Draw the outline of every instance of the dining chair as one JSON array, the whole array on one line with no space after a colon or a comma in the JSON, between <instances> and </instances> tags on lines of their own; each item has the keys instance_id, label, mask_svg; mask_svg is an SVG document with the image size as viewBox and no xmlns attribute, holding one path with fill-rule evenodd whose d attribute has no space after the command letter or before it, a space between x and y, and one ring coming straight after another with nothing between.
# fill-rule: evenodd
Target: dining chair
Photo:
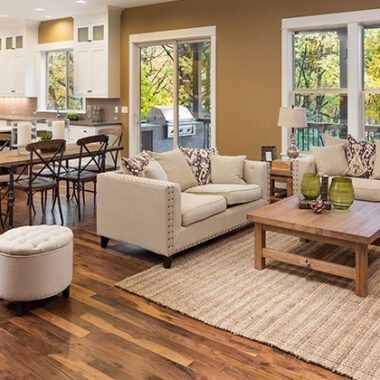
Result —
<instances>
[{"instance_id":1,"label":"dining chair","mask_svg":"<svg viewBox=\"0 0 380 380\"><path fill-rule=\"evenodd\" d=\"M122 133L121 129L117 128L110 128L109 127L105 128L99 129L98 134L105 135L109 137L108 143L108 147L120 147L121 145L123 133ZM120 154L120 150L106 152L105 171L115 171L119 169L120 164L119 160ZM106 159L109 158L109 160Z\"/></svg>"},{"instance_id":2,"label":"dining chair","mask_svg":"<svg viewBox=\"0 0 380 380\"><path fill-rule=\"evenodd\" d=\"M1 134L0 132L0 151L7 150L11 149L11 135L9 134Z\"/></svg>"},{"instance_id":3,"label":"dining chair","mask_svg":"<svg viewBox=\"0 0 380 380\"><path fill-rule=\"evenodd\" d=\"M73 196L77 203L79 220L81 217L81 203L80 198L82 193L83 202L85 203L85 192L91 192L94 196L94 205L96 201L96 188L97 174L105 171L105 160L108 142L108 135L96 135L79 139L76 144L80 147L79 158L79 162L77 167L67 172L60 175L60 179L69 183L72 183L73 187ZM85 184L93 182L93 190L85 188ZM92 165L97 170L88 170ZM91 148L95 145L95 149Z\"/></svg>"},{"instance_id":4,"label":"dining chair","mask_svg":"<svg viewBox=\"0 0 380 380\"><path fill-rule=\"evenodd\" d=\"M33 195L40 192L42 209L43 215L46 211L47 197L47 191L52 190L52 196L53 200L52 209L53 210L57 201L59 210L62 226L64 222L61 204L59 194L59 184L62 165L62 159L66 141L61 139L57 139L32 143L26 146L26 150L30 153L29 163L25 167L23 171L19 174L14 183L14 188L26 192L28 197L29 225L32 225ZM50 177L41 176L40 173L47 169L51 173ZM21 178L22 174L26 171L28 172L28 179ZM49 154L44 154L43 151L49 151ZM40 170L34 170L37 165Z\"/></svg>"},{"instance_id":5,"label":"dining chair","mask_svg":"<svg viewBox=\"0 0 380 380\"><path fill-rule=\"evenodd\" d=\"M2 202L7 196L8 192L9 180L9 176L7 173L7 169L5 168L0 168L0 225L4 231L5 227L6 217L7 213L4 213L2 209ZM10 150L11 148L11 135L9 134L0 134L0 151Z\"/></svg>"},{"instance_id":6,"label":"dining chair","mask_svg":"<svg viewBox=\"0 0 380 380\"><path fill-rule=\"evenodd\" d=\"M101 135L105 135L109 137L108 143L107 147L120 147L122 140L122 131L118 128L113 128L107 127L105 128L99 129L98 134ZM104 171L117 171L120 165L119 159L120 155L120 149L115 151L107 151L106 153L105 166ZM87 167L87 170L97 172L98 170L97 165L92 164ZM76 165L75 168L79 168Z\"/></svg>"}]
</instances>

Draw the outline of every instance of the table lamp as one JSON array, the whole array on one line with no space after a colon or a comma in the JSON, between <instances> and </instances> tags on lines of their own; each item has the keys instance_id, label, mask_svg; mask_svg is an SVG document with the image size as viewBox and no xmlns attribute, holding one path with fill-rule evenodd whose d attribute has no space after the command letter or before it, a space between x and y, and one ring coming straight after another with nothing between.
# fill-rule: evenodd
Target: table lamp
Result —
<instances>
[{"instance_id":1,"label":"table lamp","mask_svg":"<svg viewBox=\"0 0 380 380\"><path fill-rule=\"evenodd\" d=\"M287 154L290 159L294 159L298 157L299 153L295 143L296 141L294 128L303 128L307 127L306 116L306 110L303 108L294 108L294 106L290 108L288 107L281 107L279 114L278 126L281 127L291 128L290 145L287 151Z\"/></svg>"}]
</instances>

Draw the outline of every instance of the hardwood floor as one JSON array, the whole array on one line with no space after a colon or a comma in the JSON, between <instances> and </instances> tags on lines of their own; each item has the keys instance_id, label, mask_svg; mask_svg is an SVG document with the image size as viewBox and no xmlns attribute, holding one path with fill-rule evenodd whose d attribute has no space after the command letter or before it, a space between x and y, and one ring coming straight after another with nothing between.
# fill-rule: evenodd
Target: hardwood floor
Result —
<instances>
[{"instance_id":1,"label":"hardwood floor","mask_svg":"<svg viewBox=\"0 0 380 380\"><path fill-rule=\"evenodd\" d=\"M281 351L209 326L114 287L113 283L162 262L159 257L135 247L110 240L108 249L100 249L99 238L96 233L96 218L92 200L89 194L83 213L82 221L78 221L74 202L66 202L62 188L62 202L66 225L72 228L75 234L74 277L69 300L58 296L47 300L30 303L23 318L16 317L14 305L0 301L0 379L174 379L338 379L342 377L320 367L307 363ZM27 209L24 195L16 193L15 226L27 225ZM57 210L53 216L48 210L44 223L51 224L60 219ZM34 224L41 224L41 216L38 208ZM36 196L35 205L40 202Z\"/></svg>"}]
</instances>

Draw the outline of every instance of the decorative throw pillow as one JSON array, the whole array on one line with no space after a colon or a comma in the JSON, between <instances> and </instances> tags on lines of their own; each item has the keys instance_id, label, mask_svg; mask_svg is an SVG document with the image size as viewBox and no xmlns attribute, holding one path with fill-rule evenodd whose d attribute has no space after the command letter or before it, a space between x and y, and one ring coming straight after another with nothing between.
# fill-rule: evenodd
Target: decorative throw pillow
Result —
<instances>
[{"instance_id":1,"label":"decorative throw pillow","mask_svg":"<svg viewBox=\"0 0 380 380\"><path fill-rule=\"evenodd\" d=\"M135 156L130 158L122 157L122 168L123 174L128 174L132 175L137 176L141 175L146 166L148 166L149 163L151 158L150 158L149 154L145 151L142 152Z\"/></svg>"},{"instance_id":2,"label":"decorative throw pillow","mask_svg":"<svg viewBox=\"0 0 380 380\"><path fill-rule=\"evenodd\" d=\"M363 140L357 140L349 134L348 139L347 155L348 165L348 171L347 175L355 177L367 178L371 177L374 169L375 156L376 150L376 145Z\"/></svg>"},{"instance_id":3,"label":"decorative throw pillow","mask_svg":"<svg viewBox=\"0 0 380 380\"><path fill-rule=\"evenodd\" d=\"M244 174L244 165L246 156L231 156L211 155L211 182L214 184L246 184L243 178Z\"/></svg>"},{"instance_id":4,"label":"decorative throw pillow","mask_svg":"<svg viewBox=\"0 0 380 380\"><path fill-rule=\"evenodd\" d=\"M193 187L198 185L197 181L185 157L179 149L175 149L175 150L163 153L150 152L151 156L160 163L166 174L170 182L178 183L181 187L182 192L188 188Z\"/></svg>"},{"instance_id":5,"label":"decorative throw pillow","mask_svg":"<svg viewBox=\"0 0 380 380\"><path fill-rule=\"evenodd\" d=\"M376 139L375 138L376 151L373 171L372 176L373 179L380 179L380 140Z\"/></svg>"},{"instance_id":6,"label":"decorative throw pillow","mask_svg":"<svg viewBox=\"0 0 380 380\"><path fill-rule=\"evenodd\" d=\"M186 159L192 170L199 185L205 185L209 183L211 178L211 161L210 156L213 154L218 154L217 149L213 148L202 149L200 148L192 148L180 147L181 152L185 155Z\"/></svg>"},{"instance_id":7,"label":"decorative throw pillow","mask_svg":"<svg viewBox=\"0 0 380 380\"><path fill-rule=\"evenodd\" d=\"M311 150L316 161L317 171L319 175L340 176L345 176L348 170L348 165L344 148L344 144L338 144L322 147L312 146Z\"/></svg>"},{"instance_id":8,"label":"decorative throw pillow","mask_svg":"<svg viewBox=\"0 0 380 380\"><path fill-rule=\"evenodd\" d=\"M325 146L337 145L338 144L343 144L344 149L347 150L348 142L348 140L335 137L334 137L327 133L325 133Z\"/></svg>"},{"instance_id":9,"label":"decorative throw pillow","mask_svg":"<svg viewBox=\"0 0 380 380\"><path fill-rule=\"evenodd\" d=\"M160 163L153 159L151 159L149 163L145 168L143 172L143 177L157 180L168 181L168 178L164 170L160 164Z\"/></svg>"}]
</instances>

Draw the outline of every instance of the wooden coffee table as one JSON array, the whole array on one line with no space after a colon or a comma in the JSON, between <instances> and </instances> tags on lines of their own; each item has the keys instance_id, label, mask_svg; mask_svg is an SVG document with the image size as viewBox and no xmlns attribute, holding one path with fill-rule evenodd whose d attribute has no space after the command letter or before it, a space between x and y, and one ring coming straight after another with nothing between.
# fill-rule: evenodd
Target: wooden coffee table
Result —
<instances>
[{"instance_id":1,"label":"wooden coffee table","mask_svg":"<svg viewBox=\"0 0 380 380\"><path fill-rule=\"evenodd\" d=\"M255 223L255 253L254 264L255 268L260 270L265 268L265 260L268 258L295 265L355 280L355 291L358 296L366 297L368 290L368 245L373 244L379 245L380 231L380 204L360 201L355 201L349 210L331 210L319 215L315 214L310 210L302 210L297 207L298 196L293 196L252 212L247 215L248 220ZM321 259L307 257L288 252L266 248L265 243L265 231L272 231L298 237L302 239L325 242L332 245L355 249L355 267L348 266L330 262ZM326 256L331 250L326 249Z\"/></svg>"}]
</instances>

